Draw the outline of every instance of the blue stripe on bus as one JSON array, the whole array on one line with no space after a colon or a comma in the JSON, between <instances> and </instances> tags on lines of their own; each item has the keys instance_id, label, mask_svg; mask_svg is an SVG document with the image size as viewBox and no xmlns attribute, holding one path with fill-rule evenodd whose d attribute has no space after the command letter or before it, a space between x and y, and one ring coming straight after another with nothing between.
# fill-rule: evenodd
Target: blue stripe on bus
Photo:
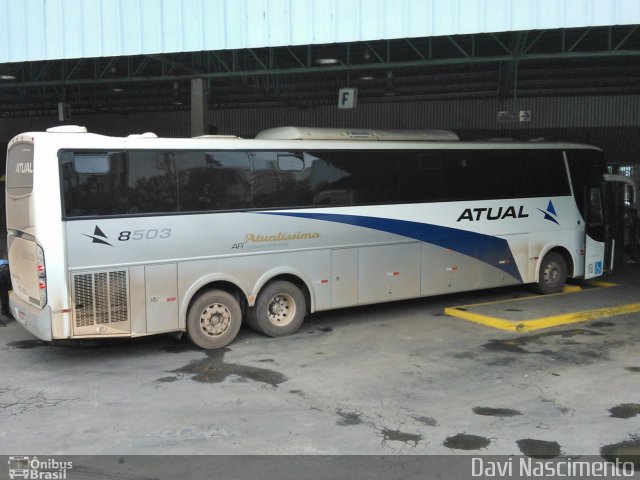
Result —
<instances>
[{"instance_id":1,"label":"blue stripe on bus","mask_svg":"<svg viewBox=\"0 0 640 480\"><path fill-rule=\"evenodd\" d=\"M264 214L303 218L334 222L373 229L399 235L446 248L477 259L501 270L515 278L518 282L522 283L522 279L507 241L498 237L447 227L403 220L376 217L318 213L282 212L260 212Z\"/></svg>"}]
</instances>

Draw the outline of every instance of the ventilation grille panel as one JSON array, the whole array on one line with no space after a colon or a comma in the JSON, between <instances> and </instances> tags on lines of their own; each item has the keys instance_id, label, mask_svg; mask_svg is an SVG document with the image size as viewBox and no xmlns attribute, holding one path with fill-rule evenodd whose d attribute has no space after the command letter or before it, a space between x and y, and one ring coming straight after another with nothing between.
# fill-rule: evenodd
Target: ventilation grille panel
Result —
<instances>
[{"instance_id":1,"label":"ventilation grille panel","mask_svg":"<svg viewBox=\"0 0 640 480\"><path fill-rule=\"evenodd\" d=\"M96 325L103 325L129 321L128 288L128 277L126 269L117 271L73 274L73 296L75 328Z\"/></svg>"}]
</instances>

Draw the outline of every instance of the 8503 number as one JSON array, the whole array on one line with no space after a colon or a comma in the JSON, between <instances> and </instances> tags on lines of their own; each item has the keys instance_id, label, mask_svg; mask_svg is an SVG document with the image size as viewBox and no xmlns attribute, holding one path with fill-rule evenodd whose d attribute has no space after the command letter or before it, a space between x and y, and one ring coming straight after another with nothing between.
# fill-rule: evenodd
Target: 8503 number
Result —
<instances>
[{"instance_id":1,"label":"8503 number","mask_svg":"<svg viewBox=\"0 0 640 480\"><path fill-rule=\"evenodd\" d=\"M165 239L170 238L171 234L171 229L166 228L164 229L151 229L145 230L125 231L121 231L117 239L122 242L132 240L144 240Z\"/></svg>"}]
</instances>

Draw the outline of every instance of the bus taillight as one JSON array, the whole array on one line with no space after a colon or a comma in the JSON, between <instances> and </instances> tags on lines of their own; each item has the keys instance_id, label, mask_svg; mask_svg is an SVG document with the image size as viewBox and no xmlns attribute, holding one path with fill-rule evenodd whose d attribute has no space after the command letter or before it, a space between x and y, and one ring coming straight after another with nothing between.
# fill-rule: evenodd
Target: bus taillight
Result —
<instances>
[{"instance_id":1,"label":"bus taillight","mask_svg":"<svg viewBox=\"0 0 640 480\"><path fill-rule=\"evenodd\" d=\"M47 301L46 280L46 272L44 254L42 249L38 244L37 249L37 262L38 282L40 294L40 306L44 307Z\"/></svg>"}]
</instances>

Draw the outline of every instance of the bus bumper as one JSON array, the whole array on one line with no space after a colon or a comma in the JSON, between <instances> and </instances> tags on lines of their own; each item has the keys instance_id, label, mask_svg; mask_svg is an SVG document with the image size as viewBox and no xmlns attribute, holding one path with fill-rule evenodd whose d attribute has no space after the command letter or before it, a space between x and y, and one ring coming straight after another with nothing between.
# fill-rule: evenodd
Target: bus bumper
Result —
<instances>
[{"instance_id":1,"label":"bus bumper","mask_svg":"<svg viewBox=\"0 0 640 480\"><path fill-rule=\"evenodd\" d=\"M24 326L27 330L38 338L45 341L52 341L52 319L50 307L46 306L42 309L34 307L19 298L11 292L9 301L12 314L17 321Z\"/></svg>"}]
</instances>

